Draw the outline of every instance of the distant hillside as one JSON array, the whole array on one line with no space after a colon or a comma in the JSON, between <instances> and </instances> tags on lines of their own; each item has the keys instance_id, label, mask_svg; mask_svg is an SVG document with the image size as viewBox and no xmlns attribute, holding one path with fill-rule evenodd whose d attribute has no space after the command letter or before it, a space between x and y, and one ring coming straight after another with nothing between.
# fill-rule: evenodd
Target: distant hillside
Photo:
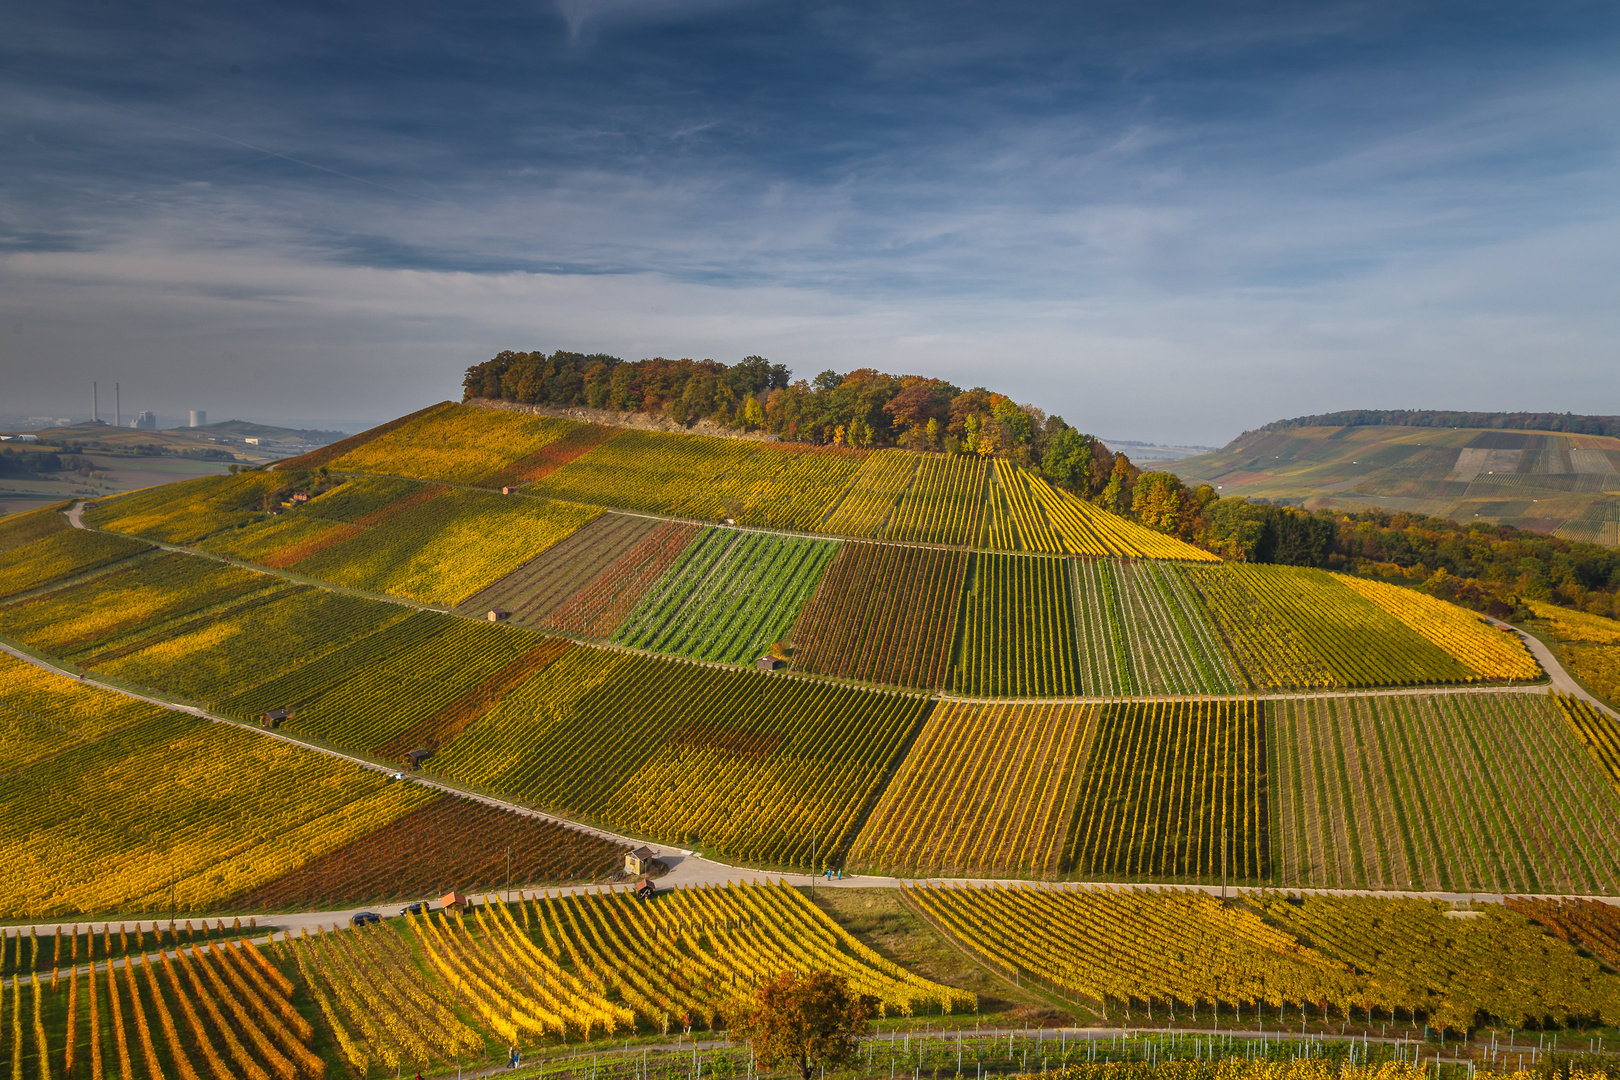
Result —
<instances>
[{"instance_id":1,"label":"distant hillside","mask_svg":"<svg viewBox=\"0 0 1620 1080\"><path fill-rule=\"evenodd\" d=\"M183 430L237 438L253 437L281 442L323 445L348 437L346 432L305 429L290 429L234 419Z\"/></svg>"},{"instance_id":2,"label":"distant hillside","mask_svg":"<svg viewBox=\"0 0 1620 1080\"><path fill-rule=\"evenodd\" d=\"M1610 545L1620 542L1620 439L1599 434L1509 429L1505 422L1532 414L1485 414L1503 421L1503 427L1448 428L1441 424L1345 423L1342 418L1392 416L1400 414L1340 413L1333 422L1312 426L1301 420L1283 421L1243 435L1219 451L1163 464L1189 484L1213 484L1221 495L1265 499L1310 508L1357 509L1367 507L1429 515L1465 522L1479 520ZM1557 419L1570 423L1620 423L1618 418L1569 416ZM1444 418L1471 414L1437 412L1405 415Z\"/></svg>"},{"instance_id":3,"label":"distant hillside","mask_svg":"<svg viewBox=\"0 0 1620 1080\"><path fill-rule=\"evenodd\" d=\"M1469 412L1422 410L1349 410L1276 421L1261 427L1260 431L1280 431L1298 428L1385 426L1536 431L1620 437L1620 416L1586 416L1571 414L1513 412Z\"/></svg>"}]
</instances>

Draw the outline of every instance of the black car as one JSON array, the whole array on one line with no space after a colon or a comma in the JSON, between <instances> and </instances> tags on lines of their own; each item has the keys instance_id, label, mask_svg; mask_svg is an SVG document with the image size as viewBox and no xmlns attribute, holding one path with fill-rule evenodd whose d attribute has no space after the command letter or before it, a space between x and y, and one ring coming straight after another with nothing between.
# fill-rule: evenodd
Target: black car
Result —
<instances>
[{"instance_id":1,"label":"black car","mask_svg":"<svg viewBox=\"0 0 1620 1080\"><path fill-rule=\"evenodd\" d=\"M422 901L409 904L402 908L400 912L401 915L418 914L430 909L430 902L426 901Z\"/></svg>"},{"instance_id":2,"label":"black car","mask_svg":"<svg viewBox=\"0 0 1620 1080\"><path fill-rule=\"evenodd\" d=\"M381 916L373 912L358 912L351 916L351 923L356 926L362 926L381 922Z\"/></svg>"}]
</instances>

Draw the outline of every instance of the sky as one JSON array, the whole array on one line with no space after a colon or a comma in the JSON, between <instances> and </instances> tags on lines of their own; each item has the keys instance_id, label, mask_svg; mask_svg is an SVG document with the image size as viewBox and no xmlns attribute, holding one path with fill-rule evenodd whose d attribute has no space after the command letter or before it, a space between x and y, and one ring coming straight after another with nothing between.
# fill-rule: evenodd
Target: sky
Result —
<instances>
[{"instance_id":1,"label":"sky","mask_svg":"<svg viewBox=\"0 0 1620 1080\"><path fill-rule=\"evenodd\" d=\"M998 389L1103 437L1213 446L1273 419L1350 408L1522 409L1620 414L1620 6L1609 2L1393 3L929 2L790 3L741 0L507 0L503 4L69 0L7 7L0 71L0 412L88 416L91 380L121 383L124 409L355 429L459 394L462 370L507 348L736 360L759 353L805 377L866 366Z\"/></svg>"}]
</instances>

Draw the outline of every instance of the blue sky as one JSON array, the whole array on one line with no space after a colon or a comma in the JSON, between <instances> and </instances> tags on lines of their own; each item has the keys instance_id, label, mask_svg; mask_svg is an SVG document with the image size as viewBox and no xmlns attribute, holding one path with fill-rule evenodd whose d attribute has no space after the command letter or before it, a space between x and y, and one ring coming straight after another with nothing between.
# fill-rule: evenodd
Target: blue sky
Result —
<instances>
[{"instance_id":1,"label":"blue sky","mask_svg":"<svg viewBox=\"0 0 1620 1080\"><path fill-rule=\"evenodd\" d=\"M0 360L6 411L88 412L89 380L122 381L126 408L353 425L458 394L460 370L506 347L735 359L761 353L804 375L869 365L1000 388L1106 437L1215 444L1276 417L1360 406L1620 412L1620 207L1620 9L1609 3L778 3L719 0L536 0L498 5L74 1L10 7L0 52Z\"/></svg>"}]
</instances>

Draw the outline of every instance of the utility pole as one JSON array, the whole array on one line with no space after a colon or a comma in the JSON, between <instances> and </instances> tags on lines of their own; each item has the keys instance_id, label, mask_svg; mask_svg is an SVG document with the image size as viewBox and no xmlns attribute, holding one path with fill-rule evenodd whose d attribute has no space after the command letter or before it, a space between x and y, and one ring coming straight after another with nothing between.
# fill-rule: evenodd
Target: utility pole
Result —
<instances>
[{"instance_id":1,"label":"utility pole","mask_svg":"<svg viewBox=\"0 0 1620 1080\"><path fill-rule=\"evenodd\" d=\"M1223 827L1222 838L1222 899L1223 907L1227 904L1228 858L1229 852L1228 830Z\"/></svg>"}]
</instances>

